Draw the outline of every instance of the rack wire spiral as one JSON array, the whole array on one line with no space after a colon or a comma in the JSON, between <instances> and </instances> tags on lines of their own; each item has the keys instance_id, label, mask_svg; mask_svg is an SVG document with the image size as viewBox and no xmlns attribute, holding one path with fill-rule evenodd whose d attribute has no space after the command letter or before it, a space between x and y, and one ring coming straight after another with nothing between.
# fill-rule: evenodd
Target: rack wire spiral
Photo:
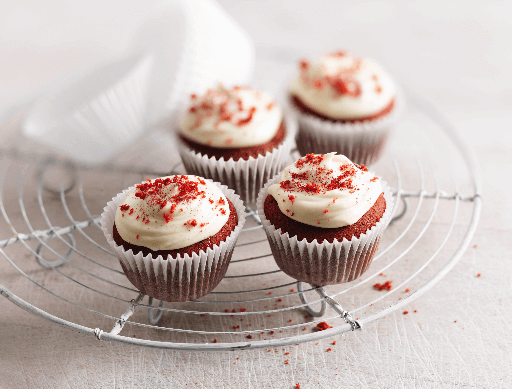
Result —
<instances>
[{"instance_id":1,"label":"rack wire spiral","mask_svg":"<svg viewBox=\"0 0 512 389\"><path fill-rule=\"evenodd\" d=\"M106 341L113 341L156 348L186 350L223 350L269 348L306 342L361 328L401 308L423 294L447 274L466 250L478 224L482 200L475 164L467 148L452 127L429 105L420 98L410 95L409 123L419 127L414 129L405 124L395 137L385 160L374 169L394 186L395 204L394 215L372 265L362 278L349 284L320 287L303 284L284 275L274 264L265 235L254 210L248 207L248 221L241 234L228 274L214 291L200 300L187 303L157 303L136 290L125 278L114 255L106 244L98 223L103 205L122 189L145 178L185 172L179 162L169 171L139 170L112 165L92 169L77 166L50 156L13 147L0 150L0 212L12 237L0 239L0 253L21 278L15 292L3 286L4 280L0 274L0 294L21 308L63 327ZM380 292L371 287L375 282L389 279L396 274L400 279L391 290ZM22 296L31 286L43 294L47 301ZM331 327L323 331L315 331L320 322L328 322ZM421 249L419 242L427 239L429 250ZM47 283L50 273L54 282ZM59 179L50 180L52 173Z\"/></svg>"}]
</instances>

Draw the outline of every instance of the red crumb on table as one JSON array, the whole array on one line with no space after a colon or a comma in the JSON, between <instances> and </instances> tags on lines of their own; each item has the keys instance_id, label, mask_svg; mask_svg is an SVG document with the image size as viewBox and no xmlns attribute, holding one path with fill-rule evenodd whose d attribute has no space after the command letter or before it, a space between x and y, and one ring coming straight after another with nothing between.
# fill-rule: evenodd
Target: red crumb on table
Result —
<instances>
[{"instance_id":1,"label":"red crumb on table","mask_svg":"<svg viewBox=\"0 0 512 389\"><path fill-rule=\"evenodd\" d=\"M214 338L213 343L217 343L217 339L215 339Z\"/></svg>"},{"instance_id":2,"label":"red crumb on table","mask_svg":"<svg viewBox=\"0 0 512 389\"><path fill-rule=\"evenodd\" d=\"M251 336L250 334L245 337L248 339L253 339L252 334Z\"/></svg>"},{"instance_id":3,"label":"red crumb on table","mask_svg":"<svg viewBox=\"0 0 512 389\"><path fill-rule=\"evenodd\" d=\"M415 314L417 311L418 310L414 310Z\"/></svg>"},{"instance_id":4,"label":"red crumb on table","mask_svg":"<svg viewBox=\"0 0 512 389\"><path fill-rule=\"evenodd\" d=\"M380 276L386 277L386 275L382 273L379 273L379 277Z\"/></svg>"},{"instance_id":5,"label":"red crumb on table","mask_svg":"<svg viewBox=\"0 0 512 389\"><path fill-rule=\"evenodd\" d=\"M409 313L408 311L404 311L403 314L405 315Z\"/></svg>"},{"instance_id":6,"label":"red crumb on table","mask_svg":"<svg viewBox=\"0 0 512 389\"><path fill-rule=\"evenodd\" d=\"M290 288L290 292L294 292L294 291L293 287L291 290Z\"/></svg>"},{"instance_id":7,"label":"red crumb on table","mask_svg":"<svg viewBox=\"0 0 512 389\"><path fill-rule=\"evenodd\" d=\"M326 352L329 352L333 350L331 348L327 348Z\"/></svg>"},{"instance_id":8,"label":"red crumb on table","mask_svg":"<svg viewBox=\"0 0 512 389\"><path fill-rule=\"evenodd\" d=\"M478 247L476 243L475 245L474 243L473 248L477 248Z\"/></svg>"},{"instance_id":9,"label":"red crumb on table","mask_svg":"<svg viewBox=\"0 0 512 389\"><path fill-rule=\"evenodd\" d=\"M317 324L317 327L316 325L318 331L322 331L327 329L329 328L333 328L333 327L329 325L329 324L324 321L325 322L321 322Z\"/></svg>"},{"instance_id":10,"label":"red crumb on table","mask_svg":"<svg viewBox=\"0 0 512 389\"><path fill-rule=\"evenodd\" d=\"M411 292L410 291L410 290L408 287L406 290L405 288L405 293Z\"/></svg>"},{"instance_id":11,"label":"red crumb on table","mask_svg":"<svg viewBox=\"0 0 512 389\"><path fill-rule=\"evenodd\" d=\"M300 384L301 383L297 383L295 386L295 389L301 389Z\"/></svg>"},{"instance_id":12,"label":"red crumb on table","mask_svg":"<svg viewBox=\"0 0 512 389\"><path fill-rule=\"evenodd\" d=\"M200 314L200 316L204 317L205 316L207 315L205 314Z\"/></svg>"},{"instance_id":13,"label":"red crumb on table","mask_svg":"<svg viewBox=\"0 0 512 389\"><path fill-rule=\"evenodd\" d=\"M240 312L245 312L246 310L246 308L239 308L240 310Z\"/></svg>"},{"instance_id":14,"label":"red crumb on table","mask_svg":"<svg viewBox=\"0 0 512 389\"><path fill-rule=\"evenodd\" d=\"M479 273L478 272L477 277L481 277L481 273Z\"/></svg>"},{"instance_id":15,"label":"red crumb on table","mask_svg":"<svg viewBox=\"0 0 512 389\"><path fill-rule=\"evenodd\" d=\"M378 283L375 283L373 286L374 289L381 291L385 289L389 291L392 289L392 280L388 280L382 284Z\"/></svg>"},{"instance_id":16,"label":"red crumb on table","mask_svg":"<svg viewBox=\"0 0 512 389\"><path fill-rule=\"evenodd\" d=\"M286 352L285 355L290 355L290 352Z\"/></svg>"},{"instance_id":17,"label":"red crumb on table","mask_svg":"<svg viewBox=\"0 0 512 389\"><path fill-rule=\"evenodd\" d=\"M336 341L335 339L332 343L332 345L336 345Z\"/></svg>"},{"instance_id":18,"label":"red crumb on table","mask_svg":"<svg viewBox=\"0 0 512 389\"><path fill-rule=\"evenodd\" d=\"M289 359L286 359L284 363L284 364L288 365L289 363Z\"/></svg>"}]
</instances>

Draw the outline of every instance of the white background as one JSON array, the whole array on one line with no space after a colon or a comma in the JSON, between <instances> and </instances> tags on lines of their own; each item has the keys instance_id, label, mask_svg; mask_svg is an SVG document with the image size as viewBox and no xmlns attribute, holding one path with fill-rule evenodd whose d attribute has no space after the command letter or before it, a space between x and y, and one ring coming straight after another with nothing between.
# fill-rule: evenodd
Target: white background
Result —
<instances>
[{"instance_id":1,"label":"white background","mask_svg":"<svg viewBox=\"0 0 512 389\"><path fill-rule=\"evenodd\" d=\"M434 104L462 134L476 153L483 175L485 209L475 240L479 249L467 253L453 271L431 293L414 304L424 315L415 319L409 317L402 327L390 324L393 350L382 358L382 340L370 337L355 342L354 348L363 347L369 355L378 354L382 364L372 358L382 379L375 379L376 373L361 360L350 363L348 382L357 387L511 387L511 318L512 268L510 184L512 141L512 2L428 1L383 2L379 1L224 1L219 2L246 30L255 41L257 58L255 75L258 83L278 94L281 85L271 71L274 63L293 69L296 60L338 48L346 48L377 59L404 84ZM0 2L0 107L6 106L72 69L92 64L123 52L139 25L151 15L152 1L49 0L45 1L16 0ZM94 372L94 357L82 360L90 378L86 381L73 381L65 363L52 362L50 371L36 369L22 373L27 379L19 382L19 387L118 387L107 372ZM7 365L19 370L26 366L25 358L36 355L51 359L67 348L66 343L75 347L74 336L57 329L42 333L66 340L60 343L61 349L49 350L40 343L20 338L17 351L2 352L2 327L0 327L0 387L11 387ZM127 380L120 387L142 387L155 382L140 372L141 350L127 347L122 349L129 357L113 367ZM258 386L254 376L243 384L232 378L231 384L218 381L218 387L290 387L294 372L277 370L271 384ZM336 387L340 384L328 379L327 366L313 364L306 376L316 378L303 387ZM180 363L198 364L207 372L210 357L184 355ZM182 387L193 378L193 370L176 371L174 377L182 376L167 387ZM474 271L475 263L484 276L478 285L467 286L469 277ZM456 311L462 327L454 327L451 320L442 321ZM248 365L255 371L265 375L261 360ZM434 324L418 332L416 320ZM95 354L93 340L85 340L88 352ZM414 364L403 362L410 353L417 355ZM172 366L177 355L169 353L165 360ZM393 324L403 317L387 318ZM10 303L0 300L0 307ZM227 365L214 368L223 370Z\"/></svg>"}]
</instances>

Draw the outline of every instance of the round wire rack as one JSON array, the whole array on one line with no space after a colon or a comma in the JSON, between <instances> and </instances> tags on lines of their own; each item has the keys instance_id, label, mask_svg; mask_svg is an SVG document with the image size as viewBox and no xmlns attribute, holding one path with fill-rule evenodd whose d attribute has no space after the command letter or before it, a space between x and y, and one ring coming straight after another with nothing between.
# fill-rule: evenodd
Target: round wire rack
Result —
<instances>
[{"instance_id":1,"label":"round wire rack","mask_svg":"<svg viewBox=\"0 0 512 389\"><path fill-rule=\"evenodd\" d=\"M426 292L449 272L466 250L477 227L482 203L476 166L468 149L457 133L432 106L409 92L407 113L392 138L386 154L373 169L391 185L396 198L392 221L385 232L371 267L361 278L348 284L319 287L297 282L280 271L273 260L267 240L254 210L247 206L248 217L226 276L214 291L199 300L185 303L164 303L143 295L128 282L99 227L99 217L105 204L123 189L146 178L185 172L178 161L170 170L138 167L115 162L94 168L79 166L41 151L37 144L32 148L20 139L0 151L0 211L6 223L1 227L0 252L11 271L0 275L0 294L21 308L60 326L98 339L163 349L212 351L277 347L311 341L361 328L405 306ZM0 126L16 127L20 120L20 106L3 115ZM155 131L152 136L161 147L173 147L161 141L161 133ZM136 161L140 147L129 155Z\"/></svg>"}]
</instances>

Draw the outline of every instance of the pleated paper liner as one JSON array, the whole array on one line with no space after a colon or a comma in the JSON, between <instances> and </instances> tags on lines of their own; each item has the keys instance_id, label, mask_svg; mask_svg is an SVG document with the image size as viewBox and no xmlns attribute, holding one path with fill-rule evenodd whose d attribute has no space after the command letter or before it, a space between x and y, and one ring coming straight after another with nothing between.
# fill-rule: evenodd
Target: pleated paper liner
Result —
<instances>
[{"instance_id":1,"label":"pleated paper liner","mask_svg":"<svg viewBox=\"0 0 512 389\"><path fill-rule=\"evenodd\" d=\"M393 109L383 117L374 120L352 123L342 123L324 119L308 113L301 112L289 98L288 104L298 121L298 129L296 137L297 148L302 156L310 153L323 154L334 152L344 155L356 164L364 164L368 166L375 163L380 157L391 133L404 108L404 99L401 92L397 90Z\"/></svg>"},{"instance_id":2,"label":"pleated paper liner","mask_svg":"<svg viewBox=\"0 0 512 389\"><path fill-rule=\"evenodd\" d=\"M114 62L95 71L67 81L55 87L49 95L35 104L22 125L23 134L65 155L85 164L94 164L102 162L142 135L146 129L146 108L149 76L153 65L153 57L136 55Z\"/></svg>"},{"instance_id":3,"label":"pleated paper liner","mask_svg":"<svg viewBox=\"0 0 512 389\"><path fill-rule=\"evenodd\" d=\"M262 188L259 194L257 204L257 210L268 238L275 261L283 272L299 281L319 286L349 282L358 278L368 269L378 248L381 236L390 221L394 200L390 189L385 182L381 180L386 204L386 210L379 221L358 238L354 237L350 240L344 239L340 242L335 239L332 244L325 240L319 243L315 238L310 244L306 239L299 241L296 236L290 237L288 233L275 228L266 217L264 213L264 203L270 185L279 183L281 177L277 175Z\"/></svg>"},{"instance_id":4,"label":"pleated paper liner","mask_svg":"<svg viewBox=\"0 0 512 389\"><path fill-rule=\"evenodd\" d=\"M151 254L145 256L140 252L134 255L131 249L127 251L115 243L112 234L116 211L128 192L135 187L129 188L116 196L107 204L101 216L100 224L108 243L114 250L125 274L132 284L141 292L159 300L174 302L179 302L195 300L209 293L219 284L226 272L239 235L245 222L245 207L239 196L232 190L223 185L215 183L233 204L238 216L238 224L226 240L204 251L190 255L186 254L173 258L169 255L165 259L161 255L154 259Z\"/></svg>"},{"instance_id":5,"label":"pleated paper liner","mask_svg":"<svg viewBox=\"0 0 512 389\"><path fill-rule=\"evenodd\" d=\"M222 158L218 159L204 155L191 149L182 141L178 138L180 154L186 169L187 173L204 177L220 182L232 189L241 197L246 204L255 204L259 191L267 181L282 170L287 164L293 144L294 137L296 129L296 122L293 116L285 112L284 117L286 129L286 136L283 142L276 148L268 152L264 155L260 155L256 158L251 157L247 160L240 159L236 162L231 158L227 161Z\"/></svg>"}]
</instances>

